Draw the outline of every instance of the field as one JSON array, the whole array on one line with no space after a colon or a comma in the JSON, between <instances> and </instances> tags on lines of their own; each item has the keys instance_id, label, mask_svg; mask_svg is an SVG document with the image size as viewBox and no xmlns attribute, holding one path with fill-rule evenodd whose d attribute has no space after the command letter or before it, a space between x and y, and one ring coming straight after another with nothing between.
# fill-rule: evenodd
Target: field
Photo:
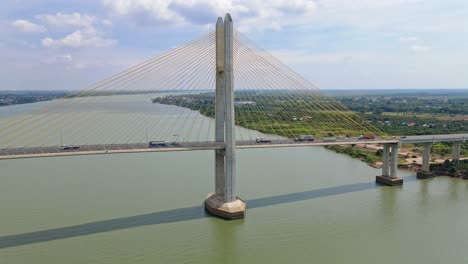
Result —
<instances>
[{"instance_id":1,"label":"field","mask_svg":"<svg viewBox=\"0 0 468 264\"><path fill-rule=\"evenodd\" d=\"M436 119L444 121L468 121L468 115L459 115L461 114L456 115L442 114L438 114L422 113L418 114L403 112L382 112L383 117L384 116L390 116L407 117L411 117L425 119ZM372 112L368 112L365 114L372 114Z\"/></svg>"}]
</instances>

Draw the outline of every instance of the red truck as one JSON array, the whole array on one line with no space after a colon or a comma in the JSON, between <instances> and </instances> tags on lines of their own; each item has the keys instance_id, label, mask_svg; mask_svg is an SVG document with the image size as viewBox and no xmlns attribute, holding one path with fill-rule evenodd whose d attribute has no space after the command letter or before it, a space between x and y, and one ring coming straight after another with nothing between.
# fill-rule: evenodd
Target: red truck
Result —
<instances>
[{"instance_id":1,"label":"red truck","mask_svg":"<svg viewBox=\"0 0 468 264\"><path fill-rule=\"evenodd\" d=\"M375 135L373 134L364 134L362 135L361 135L357 138L360 139L375 139Z\"/></svg>"}]
</instances>

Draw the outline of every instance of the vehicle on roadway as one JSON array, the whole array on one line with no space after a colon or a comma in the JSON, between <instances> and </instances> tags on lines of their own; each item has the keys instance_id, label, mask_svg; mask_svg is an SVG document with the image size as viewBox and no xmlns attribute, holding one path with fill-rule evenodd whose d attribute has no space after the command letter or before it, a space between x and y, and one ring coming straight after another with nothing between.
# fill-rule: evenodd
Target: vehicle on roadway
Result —
<instances>
[{"instance_id":1,"label":"vehicle on roadway","mask_svg":"<svg viewBox=\"0 0 468 264\"><path fill-rule=\"evenodd\" d=\"M267 138L257 138L256 141L256 143L271 143L271 140Z\"/></svg>"},{"instance_id":2,"label":"vehicle on roadway","mask_svg":"<svg viewBox=\"0 0 468 264\"><path fill-rule=\"evenodd\" d=\"M149 148L160 147L167 147L174 146L175 144L174 142L158 141L149 141L148 146Z\"/></svg>"},{"instance_id":3,"label":"vehicle on roadway","mask_svg":"<svg viewBox=\"0 0 468 264\"><path fill-rule=\"evenodd\" d=\"M63 144L62 147L63 150L67 150L78 149L81 147L77 146Z\"/></svg>"},{"instance_id":4,"label":"vehicle on roadway","mask_svg":"<svg viewBox=\"0 0 468 264\"><path fill-rule=\"evenodd\" d=\"M296 138L295 137L295 141L314 141L314 137L310 135L301 135Z\"/></svg>"},{"instance_id":5,"label":"vehicle on roadway","mask_svg":"<svg viewBox=\"0 0 468 264\"><path fill-rule=\"evenodd\" d=\"M360 135L358 138L359 140L374 139L375 139L375 135L373 134L362 134L364 135Z\"/></svg>"},{"instance_id":6,"label":"vehicle on roadway","mask_svg":"<svg viewBox=\"0 0 468 264\"><path fill-rule=\"evenodd\" d=\"M337 141L336 137L324 137L323 140L325 142L336 142Z\"/></svg>"}]
</instances>

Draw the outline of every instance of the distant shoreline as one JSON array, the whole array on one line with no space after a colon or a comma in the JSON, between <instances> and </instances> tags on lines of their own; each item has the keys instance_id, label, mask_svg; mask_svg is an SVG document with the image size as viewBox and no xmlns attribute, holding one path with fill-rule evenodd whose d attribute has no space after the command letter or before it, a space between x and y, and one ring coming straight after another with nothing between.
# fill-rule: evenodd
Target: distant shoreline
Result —
<instances>
[{"instance_id":1,"label":"distant shoreline","mask_svg":"<svg viewBox=\"0 0 468 264\"><path fill-rule=\"evenodd\" d=\"M169 91L125 91L113 92L101 91L90 93L83 92L79 93L78 91L71 92L63 91L37 90L39 91L0 91L0 107L4 106L8 106L26 104L50 101L58 99L69 98L91 97L98 96L127 95L138 94L144 94L163 93Z\"/></svg>"}]
</instances>

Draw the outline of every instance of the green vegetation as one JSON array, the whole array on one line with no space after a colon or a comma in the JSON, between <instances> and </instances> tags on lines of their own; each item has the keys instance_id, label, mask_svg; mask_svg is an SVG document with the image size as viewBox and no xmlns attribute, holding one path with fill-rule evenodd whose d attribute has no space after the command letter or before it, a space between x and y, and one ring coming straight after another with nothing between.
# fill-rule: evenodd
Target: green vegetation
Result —
<instances>
[{"instance_id":1,"label":"green vegetation","mask_svg":"<svg viewBox=\"0 0 468 264\"><path fill-rule=\"evenodd\" d=\"M440 174L446 175L447 174L451 176L460 177L460 176L467 177L468 175L468 160L462 160L458 162L452 162L448 160L445 160L445 162L440 164L431 164L430 166L430 170L436 172Z\"/></svg>"},{"instance_id":2,"label":"green vegetation","mask_svg":"<svg viewBox=\"0 0 468 264\"><path fill-rule=\"evenodd\" d=\"M367 151L350 146L331 145L326 147L328 149L335 151L335 152L345 154L357 159L358 159L368 164L373 164L379 161L382 161L382 151L374 152Z\"/></svg>"},{"instance_id":3,"label":"green vegetation","mask_svg":"<svg viewBox=\"0 0 468 264\"><path fill-rule=\"evenodd\" d=\"M373 96L365 96L361 95L355 96L337 96L336 99L346 105L350 110L362 113L366 113L370 112L379 115L385 112L390 113L403 113L408 115L412 115L424 113L428 113L434 115L441 114L458 115L468 115L468 110L467 95L463 98L458 97L452 98L448 97L428 96L413 94L414 95L391 96L387 95Z\"/></svg>"},{"instance_id":4,"label":"green vegetation","mask_svg":"<svg viewBox=\"0 0 468 264\"><path fill-rule=\"evenodd\" d=\"M431 151L432 155L438 155L442 157L450 157L452 154L452 143L442 142L437 143L433 144ZM465 143L461 145L461 150L460 148L461 156L468 156L468 142L465 142Z\"/></svg>"},{"instance_id":5,"label":"green vegetation","mask_svg":"<svg viewBox=\"0 0 468 264\"><path fill-rule=\"evenodd\" d=\"M447 90L423 91L413 90L409 92L392 90L394 91L390 91L368 92L368 95L358 91L341 94L335 94L335 98L351 110L357 112L363 118L387 134L392 135L417 135L465 133L468 129L468 90Z\"/></svg>"},{"instance_id":6,"label":"green vegetation","mask_svg":"<svg viewBox=\"0 0 468 264\"><path fill-rule=\"evenodd\" d=\"M36 102L53 100L64 96L68 93L61 91L24 91L20 92L16 91L0 91L0 106L3 106L19 104L33 103Z\"/></svg>"},{"instance_id":7,"label":"green vegetation","mask_svg":"<svg viewBox=\"0 0 468 264\"><path fill-rule=\"evenodd\" d=\"M383 159L383 150L381 149L376 150L378 151L367 150L351 145L351 146L330 145L325 148L335 151L335 152L345 154L357 159L358 159L370 165L374 164L377 162L381 162ZM399 158L398 161L399 164L402 164L406 162L406 160L402 158Z\"/></svg>"},{"instance_id":8,"label":"green vegetation","mask_svg":"<svg viewBox=\"0 0 468 264\"><path fill-rule=\"evenodd\" d=\"M0 91L0 106L6 106L11 105L32 103L44 101L50 101L55 99L59 99L64 97L71 98L99 96L119 95L140 94L157 93L166 92L168 91L97 91L77 92L71 93L63 91Z\"/></svg>"},{"instance_id":9,"label":"green vegetation","mask_svg":"<svg viewBox=\"0 0 468 264\"><path fill-rule=\"evenodd\" d=\"M465 133L468 129L468 117L467 121L461 120L442 120L435 118L419 118L415 116L393 116L370 114L361 114L362 117L372 123L376 127L390 135L421 135Z\"/></svg>"},{"instance_id":10,"label":"green vegetation","mask_svg":"<svg viewBox=\"0 0 468 264\"><path fill-rule=\"evenodd\" d=\"M251 90L236 92L236 124L244 127L253 129L266 133L277 134L288 137L292 137L302 134L311 134L318 137L331 135L338 136L354 136L366 133L371 133L383 135L418 135L466 133L468 126L468 90L432 91L413 91L409 93L390 91L384 92L380 91L365 95L359 91L351 91L341 92L346 94L333 94L339 102L329 97L314 94L304 91L260 91ZM214 93L203 93L194 95L179 95L157 98L152 102L159 103L177 105L200 111L204 115L214 118Z\"/></svg>"},{"instance_id":11,"label":"green vegetation","mask_svg":"<svg viewBox=\"0 0 468 264\"><path fill-rule=\"evenodd\" d=\"M317 95L307 91L271 91L249 90L235 93L235 101L236 125L255 130L269 134L275 134L291 138L304 134L310 134L318 137L329 136L356 136L365 133L377 133L372 126L371 126L355 113L348 110L339 103L331 98ZM214 93L201 93L203 94L180 95L176 95L154 98L152 103L158 103L182 106L194 110L198 111L202 114L209 117L214 117Z\"/></svg>"},{"instance_id":12,"label":"green vegetation","mask_svg":"<svg viewBox=\"0 0 468 264\"><path fill-rule=\"evenodd\" d=\"M439 134L467 133L468 123L468 90L431 90L427 91L415 90L409 92L401 91L328 91L335 99L322 95L318 96L304 91L258 91L252 90L236 92L235 97L236 124L248 128L271 134L275 134L291 138L303 134L309 134L317 137L330 136L354 136L366 133L401 136ZM197 111L206 116L214 117L214 93L202 93L194 95L177 95L155 98L153 102L158 103L182 106ZM354 147L330 146L327 148L357 158L369 164L381 161L381 151L374 152ZM451 143L436 143L433 147L433 155L444 157L451 155L452 147ZM462 156L468 156L468 143L464 143L461 148ZM420 152L421 146L414 145L416 152Z\"/></svg>"}]
</instances>

